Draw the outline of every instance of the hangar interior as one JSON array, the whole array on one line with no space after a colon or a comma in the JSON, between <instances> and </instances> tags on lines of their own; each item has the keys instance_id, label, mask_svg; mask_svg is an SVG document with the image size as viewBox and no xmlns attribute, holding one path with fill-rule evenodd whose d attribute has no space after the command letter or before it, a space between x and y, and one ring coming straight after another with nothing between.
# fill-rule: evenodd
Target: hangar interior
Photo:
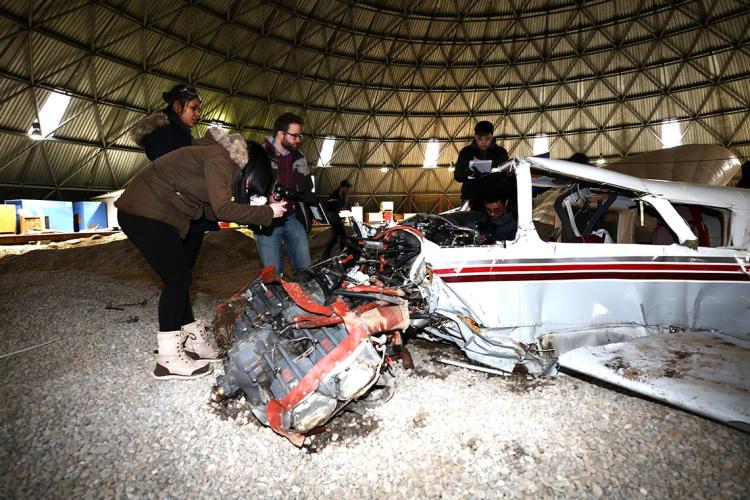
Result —
<instances>
[{"instance_id":1,"label":"hangar interior","mask_svg":"<svg viewBox=\"0 0 750 500\"><path fill-rule=\"evenodd\" d=\"M486 119L496 126L495 136L514 158L548 150L553 158L567 158L577 151L605 162L666 147L662 132L665 122L678 124L680 144L721 144L745 160L750 154L747 103L748 87L747 6L741 1L689 2L574 2L560 0L497 4L478 2L260 2L254 5L237 2L5 2L0 17L3 26L0 184L3 198L71 199L121 189L147 161L126 133L139 118L164 106L160 94L177 82L189 82L199 89L205 103L195 136L201 136L208 125L215 122L257 141L269 133L276 115L292 109L306 119L303 149L311 164L324 166L316 174L319 192L327 193L344 177L352 180L360 205L373 208L385 196L412 212L452 208L460 200L450 170L460 149L471 140L474 122ZM30 143L27 132L50 95L56 90L70 97L63 116L46 141ZM429 143L439 144L433 170L422 169ZM319 161L327 137L335 138L330 157Z\"/></svg>"},{"instance_id":2,"label":"hangar interior","mask_svg":"<svg viewBox=\"0 0 750 500\"><path fill-rule=\"evenodd\" d=\"M165 107L161 94L180 81L196 87L202 99L201 117L191 133L198 139L213 126L261 143L281 113L294 112L304 119L302 150L313 173L316 197L322 201L345 180L351 183L350 199L372 223L385 208L395 214L438 214L461 206L461 184L453 178L459 152L473 140L476 122L491 121L496 140L514 159L535 156L564 160L583 152L593 167L642 177L718 186L737 186L750 155L750 14L745 0L513 0L509 1L189 0L0 0L0 201L0 366L3 370L0 487L12 497L237 496L487 497L572 496L658 497L684 495L746 498L750 493L750 435L731 426L565 371L555 378L497 376L445 364L438 359L465 360L459 348L416 339L411 350L416 368L395 367L399 391L383 406L347 408L298 449L255 421L252 411L240 402L208 402L215 377L168 383L146 378L153 358L160 279L116 227L109 193L118 192L151 163L129 134L138 120ZM212 320L217 305L248 284L261 269L258 252L247 230L209 233L192 274L195 314ZM706 246L730 246L729 208L712 208L716 225ZM329 237L325 225L309 233L313 261L319 259ZM535 201L535 221L561 225L551 202ZM54 235L88 229L103 229L97 235L75 234L66 242ZM650 240L661 219L649 211ZM22 210L46 210L45 216L24 218ZM1 240L17 233L31 234L26 240ZM631 209L643 193L632 191Z\"/></svg>"}]
</instances>

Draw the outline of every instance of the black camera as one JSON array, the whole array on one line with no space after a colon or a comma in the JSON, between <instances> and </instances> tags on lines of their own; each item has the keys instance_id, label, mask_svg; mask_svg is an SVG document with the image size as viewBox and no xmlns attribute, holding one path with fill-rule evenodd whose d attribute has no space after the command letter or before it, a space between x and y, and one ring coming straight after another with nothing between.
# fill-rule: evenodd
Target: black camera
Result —
<instances>
[{"instance_id":1,"label":"black camera","mask_svg":"<svg viewBox=\"0 0 750 500\"><path fill-rule=\"evenodd\" d=\"M274 188L272 195L272 199L277 202L284 200L291 201L299 201L303 199L303 196L301 192L285 187L279 184L277 184Z\"/></svg>"}]
</instances>

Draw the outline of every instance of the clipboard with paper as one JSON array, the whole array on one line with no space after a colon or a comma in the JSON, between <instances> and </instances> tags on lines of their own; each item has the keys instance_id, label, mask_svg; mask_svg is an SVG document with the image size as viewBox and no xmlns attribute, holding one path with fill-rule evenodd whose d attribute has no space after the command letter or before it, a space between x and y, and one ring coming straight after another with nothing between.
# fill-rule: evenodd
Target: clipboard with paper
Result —
<instances>
[{"instance_id":1,"label":"clipboard with paper","mask_svg":"<svg viewBox=\"0 0 750 500\"><path fill-rule=\"evenodd\" d=\"M490 173L492 166L492 160L482 160L474 159L469 162L468 169L470 173L468 177L475 177L484 175Z\"/></svg>"},{"instance_id":2,"label":"clipboard with paper","mask_svg":"<svg viewBox=\"0 0 750 500\"><path fill-rule=\"evenodd\" d=\"M325 210L321 203L309 203L308 206L314 220L315 221L320 224L331 224L328 218Z\"/></svg>"}]
</instances>

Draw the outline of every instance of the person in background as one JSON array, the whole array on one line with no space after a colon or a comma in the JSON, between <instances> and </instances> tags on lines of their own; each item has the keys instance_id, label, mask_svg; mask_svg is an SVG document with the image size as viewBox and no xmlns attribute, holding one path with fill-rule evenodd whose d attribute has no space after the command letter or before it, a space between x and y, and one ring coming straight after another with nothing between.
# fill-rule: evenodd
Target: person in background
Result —
<instances>
[{"instance_id":1,"label":"person in background","mask_svg":"<svg viewBox=\"0 0 750 500\"><path fill-rule=\"evenodd\" d=\"M248 142L239 134L228 135L218 128L211 128L197 145L181 147L156 159L136 175L116 202L120 227L163 281L163 286L158 306L159 330L157 334L158 352L153 376L158 379L192 379L211 373L210 361L217 361L220 355L208 342L205 322L194 318L189 293L192 280L190 257L183 241L189 234L191 221L204 217L209 221L224 220L244 224L258 224L269 225L285 212L285 203L279 202L258 206L235 203L232 198L242 178L242 168L249 163ZM268 163L264 150L256 145L262 160Z\"/></svg>"},{"instance_id":2,"label":"person in background","mask_svg":"<svg viewBox=\"0 0 750 500\"><path fill-rule=\"evenodd\" d=\"M585 154L580 152L577 152L570 156L567 161L586 165L590 165L589 157Z\"/></svg>"},{"instance_id":3,"label":"person in background","mask_svg":"<svg viewBox=\"0 0 750 500\"><path fill-rule=\"evenodd\" d=\"M264 146L272 165L276 185L297 193L304 202L314 203L313 185L311 172L304 155L298 148L303 138L302 129L304 122L302 118L292 113L283 113L275 121L272 136L266 138ZM277 273L283 273L282 241L285 246L295 270L310 267L311 261L307 232L311 225L311 218L303 203L294 203L290 200L286 214L268 226L262 227L255 231L255 235L258 251L264 266L275 266Z\"/></svg>"},{"instance_id":4,"label":"person in background","mask_svg":"<svg viewBox=\"0 0 750 500\"><path fill-rule=\"evenodd\" d=\"M332 232L322 255L322 259L328 259L334 246L338 242L342 251L346 246L346 235L343 223L339 215L340 211L345 210L349 208L349 197L348 195L351 185L347 179L343 179L340 183L339 187L330 194L326 206L327 210Z\"/></svg>"},{"instance_id":5,"label":"person in background","mask_svg":"<svg viewBox=\"0 0 750 500\"><path fill-rule=\"evenodd\" d=\"M510 199L491 199L484 202L484 209L486 216L485 220L479 223L479 227L480 233L484 234L490 241L497 241L514 240L517 229L517 222L509 205Z\"/></svg>"},{"instance_id":6,"label":"person in background","mask_svg":"<svg viewBox=\"0 0 750 500\"><path fill-rule=\"evenodd\" d=\"M750 189L750 161L748 161L743 164L741 168L742 176L736 187L746 189Z\"/></svg>"},{"instance_id":7,"label":"person in background","mask_svg":"<svg viewBox=\"0 0 750 500\"><path fill-rule=\"evenodd\" d=\"M200 118L202 101L198 93L192 86L185 84L177 84L168 91L163 93L162 97L166 104L162 110L151 114L140 120L131 130L130 134L133 141L143 148L148 159L152 161L176 149L193 144L192 129L198 122ZM218 223L202 218L191 222L190 232L183 242L192 268L196 262L206 231L215 231L219 229Z\"/></svg>"},{"instance_id":8,"label":"person in background","mask_svg":"<svg viewBox=\"0 0 750 500\"><path fill-rule=\"evenodd\" d=\"M497 145L494 135L494 127L490 121L479 121L474 128L474 139L471 144L465 147L460 151L455 165L454 176L455 180L462 183L461 194L462 201L467 200L481 201L482 197L478 195L477 189L479 183L475 181L479 174L469 165L472 160L491 160L493 169L508 160L508 152L501 146Z\"/></svg>"}]
</instances>

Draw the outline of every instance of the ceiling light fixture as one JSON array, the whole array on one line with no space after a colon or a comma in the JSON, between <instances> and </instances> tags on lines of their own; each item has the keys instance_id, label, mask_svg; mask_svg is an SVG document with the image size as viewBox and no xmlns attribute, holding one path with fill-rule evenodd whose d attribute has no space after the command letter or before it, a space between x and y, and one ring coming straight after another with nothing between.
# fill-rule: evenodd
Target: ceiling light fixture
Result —
<instances>
[{"instance_id":1,"label":"ceiling light fixture","mask_svg":"<svg viewBox=\"0 0 750 500\"><path fill-rule=\"evenodd\" d=\"M29 137L33 140L43 140L44 138L42 134L40 125L38 120L34 120L32 123L32 126L28 133Z\"/></svg>"}]
</instances>

